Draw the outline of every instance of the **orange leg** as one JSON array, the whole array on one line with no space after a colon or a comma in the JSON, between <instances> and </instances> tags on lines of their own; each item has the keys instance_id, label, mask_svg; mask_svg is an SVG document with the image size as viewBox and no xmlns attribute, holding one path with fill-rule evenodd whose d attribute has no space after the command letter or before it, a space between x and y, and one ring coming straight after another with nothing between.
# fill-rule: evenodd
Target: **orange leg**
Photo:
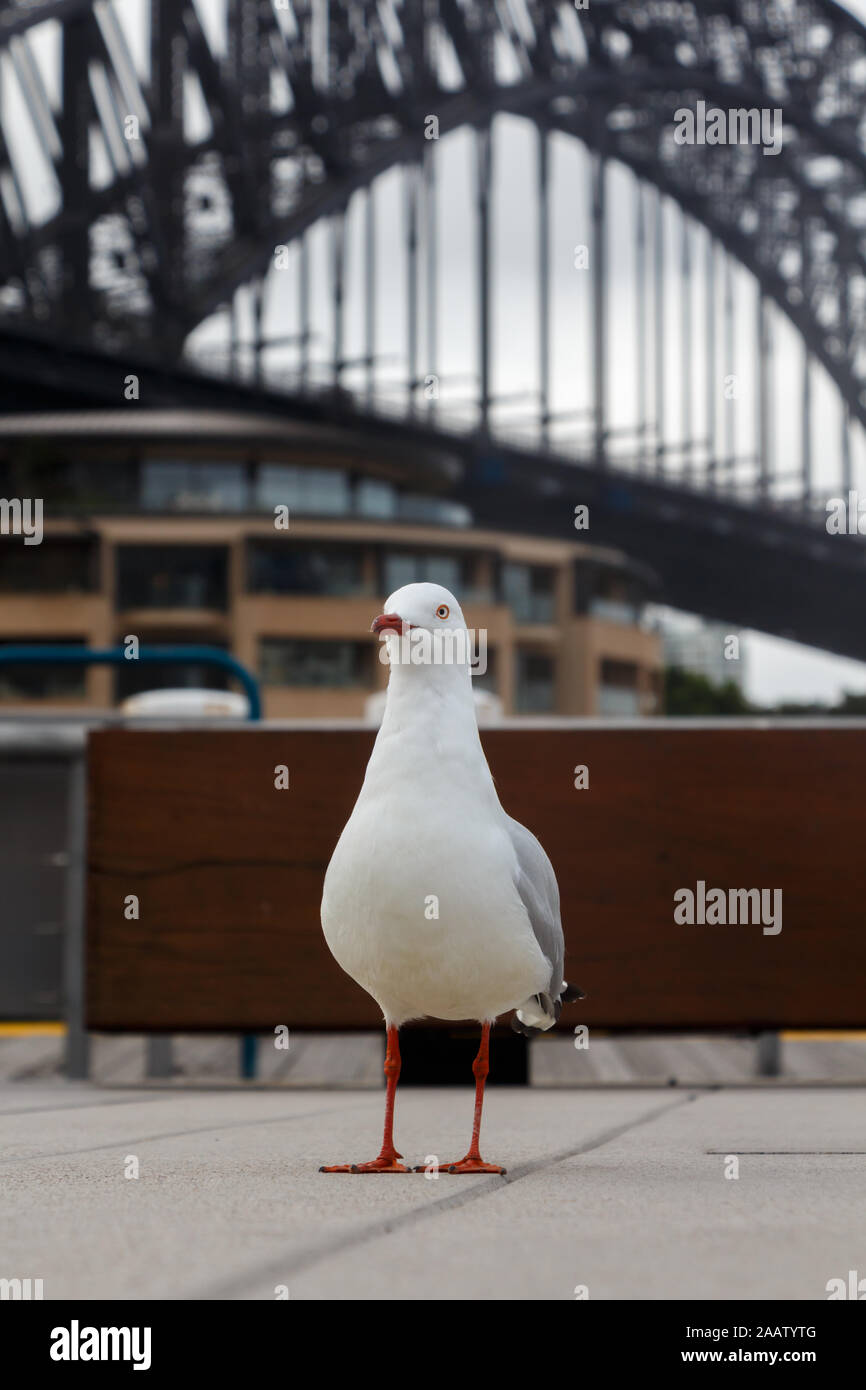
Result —
<instances>
[{"instance_id":1,"label":"orange leg","mask_svg":"<svg viewBox=\"0 0 866 1390\"><path fill-rule=\"evenodd\" d=\"M465 1157L452 1164L444 1163L438 1165L438 1172L458 1173L493 1173L503 1175L507 1172L501 1165L484 1162L479 1151L480 1133L485 1085L489 1070L489 1048L490 1022L483 1024L480 1047L472 1068L476 1081L476 1092L474 1118L470 1148ZM418 1167L415 1171L437 1171L430 1168Z\"/></svg>"},{"instance_id":2,"label":"orange leg","mask_svg":"<svg viewBox=\"0 0 866 1390\"><path fill-rule=\"evenodd\" d=\"M397 1027L388 1026L387 1031L387 1044L384 1068L387 1086L383 1143L379 1156L374 1160L365 1163L328 1166L322 1166L318 1171L328 1173L404 1173L413 1171L397 1162L403 1156L396 1151L393 1140L393 1123L395 1094L401 1067L401 1062Z\"/></svg>"}]
</instances>

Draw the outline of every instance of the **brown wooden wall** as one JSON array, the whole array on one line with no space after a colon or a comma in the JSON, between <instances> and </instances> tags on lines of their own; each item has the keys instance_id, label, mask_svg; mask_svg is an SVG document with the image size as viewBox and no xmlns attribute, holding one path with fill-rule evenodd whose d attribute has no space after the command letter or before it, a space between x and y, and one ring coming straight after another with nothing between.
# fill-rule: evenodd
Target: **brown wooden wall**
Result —
<instances>
[{"instance_id":1,"label":"brown wooden wall","mask_svg":"<svg viewBox=\"0 0 866 1390\"><path fill-rule=\"evenodd\" d=\"M850 728L669 728L649 725L640 729L487 730L483 742L506 809L540 836L560 878L567 949L567 977L589 992L586 1002L565 1008L560 1025L666 1028L866 1026L866 851L862 817L866 788L866 733ZM91 1029L167 1030L371 1027L380 1022L377 1006L334 962L322 938L318 915L324 869L360 786L374 734L364 731L247 730L103 731L90 736L87 1015ZM770 937L757 925L676 925L673 893L701 879L710 887L783 889L783 930ZM132 893L140 899L140 920L126 920L123 900ZM274 789L275 765L290 768L291 790ZM589 790L575 790L573 769L589 766Z\"/></svg>"}]
</instances>

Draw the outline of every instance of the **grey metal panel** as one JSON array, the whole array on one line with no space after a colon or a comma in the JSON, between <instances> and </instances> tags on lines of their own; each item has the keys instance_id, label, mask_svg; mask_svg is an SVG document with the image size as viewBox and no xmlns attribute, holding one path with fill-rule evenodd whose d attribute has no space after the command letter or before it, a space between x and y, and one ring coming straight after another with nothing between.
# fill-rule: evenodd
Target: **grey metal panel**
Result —
<instances>
[{"instance_id":1,"label":"grey metal panel","mask_svg":"<svg viewBox=\"0 0 866 1390\"><path fill-rule=\"evenodd\" d=\"M64 947L64 1009L68 1027L66 1061L67 1076L74 1079L86 1079L89 1071L89 1037L84 1024L85 943L84 938L85 912L86 804L86 762L83 753L70 764L67 785L68 844L69 862L65 877L65 917L66 929Z\"/></svg>"},{"instance_id":2,"label":"grey metal panel","mask_svg":"<svg viewBox=\"0 0 866 1390\"><path fill-rule=\"evenodd\" d=\"M0 910L0 1018L28 1020L60 1018L63 1006L62 976L68 854L67 837L68 825L67 794L69 763L65 758L31 758L0 761L0 881L3 895Z\"/></svg>"}]
</instances>

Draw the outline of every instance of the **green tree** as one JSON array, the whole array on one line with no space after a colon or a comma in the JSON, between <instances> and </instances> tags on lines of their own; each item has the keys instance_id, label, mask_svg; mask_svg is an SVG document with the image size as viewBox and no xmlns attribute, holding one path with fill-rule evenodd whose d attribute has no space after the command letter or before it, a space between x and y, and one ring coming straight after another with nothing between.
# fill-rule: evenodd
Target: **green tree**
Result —
<instances>
[{"instance_id":1,"label":"green tree","mask_svg":"<svg viewBox=\"0 0 866 1390\"><path fill-rule=\"evenodd\" d=\"M668 666L665 671L664 695L665 713L671 716L706 716L743 715L755 712L737 684L731 680L717 685L704 676L675 666Z\"/></svg>"},{"instance_id":2,"label":"green tree","mask_svg":"<svg viewBox=\"0 0 866 1390\"><path fill-rule=\"evenodd\" d=\"M832 709L832 713L839 715L861 715L866 714L866 693L858 693L846 691L840 703Z\"/></svg>"}]
</instances>

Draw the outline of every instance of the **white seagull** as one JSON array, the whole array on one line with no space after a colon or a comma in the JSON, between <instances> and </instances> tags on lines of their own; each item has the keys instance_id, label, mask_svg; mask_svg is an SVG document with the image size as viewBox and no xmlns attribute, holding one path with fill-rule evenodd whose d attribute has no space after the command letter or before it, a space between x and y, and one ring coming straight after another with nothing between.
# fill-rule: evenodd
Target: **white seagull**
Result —
<instances>
[{"instance_id":1,"label":"white seagull","mask_svg":"<svg viewBox=\"0 0 866 1390\"><path fill-rule=\"evenodd\" d=\"M479 738L470 672L471 651L464 617L455 596L437 584L417 582L393 593L371 630L386 637L390 669L385 712L357 802L337 844L325 876L321 912L324 935L335 960L380 1004L387 1030L385 1127L381 1153L372 1162L324 1167L319 1171L335 1173L406 1172L393 1141L394 1098L400 1070L398 1028L411 1019L478 1020L482 1026L481 1046L472 1068L477 1083L472 1143L464 1158L438 1168L451 1173L505 1173L505 1169L480 1158L479 1139L491 1024L502 1014L516 1008L513 1028L530 1035L555 1024L563 1001L583 996L563 980L564 945L556 877L546 853L532 833L506 814L499 800Z\"/></svg>"}]
</instances>

